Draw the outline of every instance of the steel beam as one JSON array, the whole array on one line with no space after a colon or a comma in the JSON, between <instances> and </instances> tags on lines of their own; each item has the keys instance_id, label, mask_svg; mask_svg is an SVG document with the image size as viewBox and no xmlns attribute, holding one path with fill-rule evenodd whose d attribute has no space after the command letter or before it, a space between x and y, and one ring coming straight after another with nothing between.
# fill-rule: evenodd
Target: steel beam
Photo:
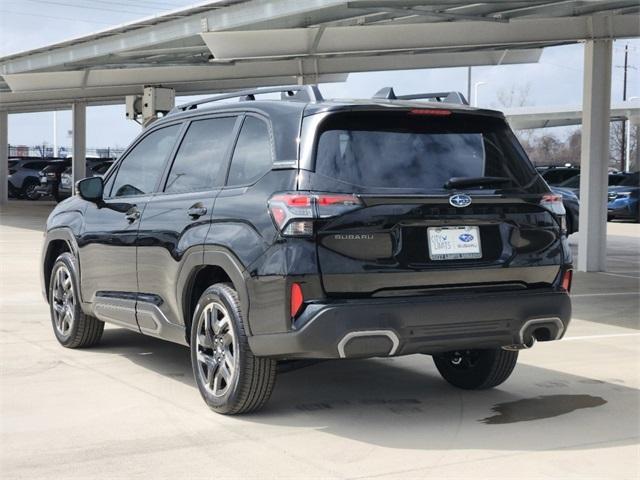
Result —
<instances>
[{"instance_id":1,"label":"steel beam","mask_svg":"<svg viewBox=\"0 0 640 480\"><path fill-rule=\"evenodd\" d=\"M6 205L8 202L8 127L8 112L5 110L0 110L0 205Z\"/></svg>"},{"instance_id":2,"label":"steel beam","mask_svg":"<svg viewBox=\"0 0 640 480\"><path fill-rule=\"evenodd\" d=\"M608 184L609 138L611 88L612 52L612 40L592 40L585 43L584 62L583 107L580 189L581 193L580 224L578 257L578 271L604 271L606 267L607 192Z\"/></svg>"},{"instance_id":3,"label":"steel beam","mask_svg":"<svg viewBox=\"0 0 640 480\"><path fill-rule=\"evenodd\" d=\"M86 176L86 103L82 102L74 102L72 108L72 130L73 134L72 167L72 183L73 193L75 193L75 183Z\"/></svg>"}]
</instances>

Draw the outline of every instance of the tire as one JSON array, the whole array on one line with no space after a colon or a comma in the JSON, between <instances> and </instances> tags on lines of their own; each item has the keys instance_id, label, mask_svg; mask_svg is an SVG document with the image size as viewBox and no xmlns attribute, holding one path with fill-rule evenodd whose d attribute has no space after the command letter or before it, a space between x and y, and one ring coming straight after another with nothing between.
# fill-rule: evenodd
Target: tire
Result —
<instances>
[{"instance_id":1,"label":"tire","mask_svg":"<svg viewBox=\"0 0 640 480\"><path fill-rule=\"evenodd\" d=\"M240 305L236 291L227 284L220 283L209 287L199 299L193 317L190 337L192 368L198 388L205 402L215 412L228 415L245 413L258 410L268 401L275 383L277 361L267 358L254 356L250 349L244 327Z\"/></svg>"},{"instance_id":2,"label":"tire","mask_svg":"<svg viewBox=\"0 0 640 480\"><path fill-rule=\"evenodd\" d=\"M501 384L510 376L516 364L518 356L518 351L511 351L500 349L489 349L487 350L464 350L444 353L433 357L436 367L444 379L451 384L461 389L474 390L488 389Z\"/></svg>"},{"instance_id":3,"label":"tire","mask_svg":"<svg viewBox=\"0 0 640 480\"><path fill-rule=\"evenodd\" d=\"M81 308L79 300L79 286L77 274L77 264L74 256L69 253L63 253L57 258L52 270L49 285L49 299L51 320L55 336L61 345L68 348L80 348L94 346L100 341L104 328L104 323L96 318L85 314Z\"/></svg>"},{"instance_id":4,"label":"tire","mask_svg":"<svg viewBox=\"0 0 640 480\"><path fill-rule=\"evenodd\" d=\"M39 199L41 195L36 190L40 183L32 179L27 179L24 183L21 191L21 195L25 198L29 200L34 201Z\"/></svg>"}]
</instances>

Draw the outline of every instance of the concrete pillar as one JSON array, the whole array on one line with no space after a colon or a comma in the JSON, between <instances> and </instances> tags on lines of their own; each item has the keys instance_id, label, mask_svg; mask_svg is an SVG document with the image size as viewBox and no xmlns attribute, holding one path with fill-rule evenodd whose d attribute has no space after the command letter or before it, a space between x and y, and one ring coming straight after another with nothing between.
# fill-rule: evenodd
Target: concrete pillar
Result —
<instances>
[{"instance_id":1,"label":"concrete pillar","mask_svg":"<svg viewBox=\"0 0 640 480\"><path fill-rule=\"evenodd\" d=\"M75 183L86 176L86 103L82 102L74 102L72 108L72 121L73 143L72 171L73 181L73 188L75 193Z\"/></svg>"},{"instance_id":2,"label":"concrete pillar","mask_svg":"<svg viewBox=\"0 0 640 480\"><path fill-rule=\"evenodd\" d=\"M8 202L8 127L8 112L5 110L0 110L0 205L6 205Z\"/></svg>"},{"instance_id":3,"label":"concrete pillar","mask_svg":"<svg viewBox=\"0 0 640 480\"><path fill-rule=\"evenodd\" d=\"M612 54L612 40L594 40L585 42L584 63L581 170L580 185L581 196L579 245L577 266L579 271L604 271L606 267L606 246L608 171Z\"/></svg>"}]
</instances>

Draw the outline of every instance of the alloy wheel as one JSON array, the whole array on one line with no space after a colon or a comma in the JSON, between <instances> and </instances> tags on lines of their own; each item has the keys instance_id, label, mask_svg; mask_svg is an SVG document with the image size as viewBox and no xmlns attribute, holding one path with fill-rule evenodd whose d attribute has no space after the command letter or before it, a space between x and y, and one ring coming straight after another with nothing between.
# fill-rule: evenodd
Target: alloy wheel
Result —
<instances>
[{"instance_id":1,"label":"alloy wheel","mask_svg":"<svg viewBox=\"0 0 640 480\"><path fill-rule=\"evenodd\" d=\"M209 393L216 397L223 397L233 385L237 369L238 350L236 337L232 320L226 308L218 302L210 302L202 311L198 319L196 343L197 369L201 382Z\"/></svg>"},{"instance_id":2,"label":"alloy wheel","mask_svg":"<svg viewBox=\"0 0 640 480\"><path fill-rule=\"evenodd\" d=\"M36 184L30 184L26 187L25 191L25 195L28 199L33 200L37 200L40 196L41 195L37 192L37 188L38 188Z\"/></svg>"},{"instance_id":3,"label":"alloy wheel","mask_svg":"<svg viewBox=\"0 0 640 480\"><path fill-rule=\"evenodd\" d=\"M75 295L71 278L71 274L66 266L60 265L54 277L52 291L52 301L54 324L57 331L62 337L67 337L70 333L74 323L75 299Z\"/></svg>"}]
</instances>

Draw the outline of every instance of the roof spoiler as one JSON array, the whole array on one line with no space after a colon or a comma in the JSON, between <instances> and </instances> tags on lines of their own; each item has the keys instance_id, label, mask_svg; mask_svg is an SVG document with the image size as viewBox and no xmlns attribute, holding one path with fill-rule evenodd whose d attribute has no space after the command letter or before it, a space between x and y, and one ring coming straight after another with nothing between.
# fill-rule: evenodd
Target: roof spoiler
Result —
<instances>
[{"instance_id":1,"label":"roof spoiler","mask_svg":"<svg viewBox=\"0 0 640 480\"><path fill-rule=\"evenodd\" d=\"M376 99L397 100L427 100L437 102L453 104L470 105L462 93L454 91L448 92L439 92L421 93L406 95L396 95L394 91L393 87L384 87L377 92L372 98Z\"/></svg>"}]
</instances>

